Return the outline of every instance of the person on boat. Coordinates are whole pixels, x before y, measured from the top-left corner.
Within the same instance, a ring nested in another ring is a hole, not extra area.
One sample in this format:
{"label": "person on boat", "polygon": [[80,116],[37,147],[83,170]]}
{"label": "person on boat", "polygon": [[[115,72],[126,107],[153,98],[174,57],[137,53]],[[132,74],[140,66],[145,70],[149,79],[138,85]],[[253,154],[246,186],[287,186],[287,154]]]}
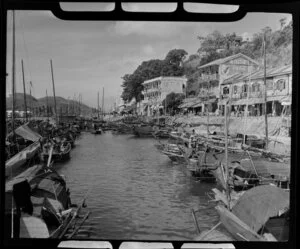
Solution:
{"label": "person on boat", "polygon": [[193,128],[192,133],[189,139],[189,148],[195,148],[196,146],[196,139],[195,134],[196,136],[195,131]]}

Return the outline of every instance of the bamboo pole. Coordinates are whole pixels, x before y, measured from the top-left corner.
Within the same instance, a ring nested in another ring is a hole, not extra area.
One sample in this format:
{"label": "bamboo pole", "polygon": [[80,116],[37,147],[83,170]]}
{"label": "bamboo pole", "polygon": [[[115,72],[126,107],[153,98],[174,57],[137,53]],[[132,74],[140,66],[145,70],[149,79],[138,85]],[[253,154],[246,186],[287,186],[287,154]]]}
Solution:
{"label": "bamboo pole", "polygon": [[227,104],[227,100],[225,103],[225,170],[226,170],[225,174],[226,190],[228,202],[228,208],[230,211],[230,190],[228,184],[229,177],[228,162],[228,118],[227,120],[228,115]]}
{"label": "bamboo pole", "polygon": [[[246,120],[248,116],[248,105],[250,92],[251,86],[251,76],[252,70],[250,70],[249,79],[248,83],[249,82],[246,86],[247,86],[247,99],[245,111],[244,116],[244,131],[243,140],[243,144],[246,144],[246,130],[247,120]],[[249,66],[249,60],[248,62],[248,68]]]}
{"label": "bamboo pole", "polygon": [[27,123],[28,121],[27,107],[26,94],[25,79],[24,73],[24,69],[23,60],[21,60],[22,71],[23,85],[24,98],[25,114],[25,119]]}
{"label": "bamboo pole", "polygon": [[33,106],[32,95],[31,91],[32,85],[32,81],[30,81],[30,109],[32,117],[33,120]]}
{"label": "bamboo pole", "polygon": [[104,118],[104,86],[103,88],[102,101],[102,121]]}
{"label": "bamboo pole", "polygon": [[98,93],[98,103],[97,101],[98,105],[97,107],[98,115],[98,120],[100,118],[99,115],[100,108],[99,103],[99,91]]}
{"label": "bamboo pole", "polygon": [[[15,45],[15,13],[13,9],[12,12],[13,17],[12,38],[12,80],[12,127],[13,137],[13,141],[15,141],[15,127],[14,123],[15,115],[15,69]],[[14,238],[14,203],[13,196],[12,194],[12,199],[11,204],[12,202],[11,211],[11,238]],[[12,168],[11,170],[11,177],[12,175]]]}
{"label": "bamboo pole", "polygon": [[191,210],[192,214],[195,225],[198,233],[200,234],[201,233],[196,217],[195,212],[192,208]]}
{"label": "bamboo pole", "polygon": [[[13,21],[12,42],[13,42],[12,47],[12,117],[12,127],[13,137],[13,141],[15,141],[15,90],[15,79],[16,74],[15,61],[16,57],[15,52],[15,13],[13,9],[12,13],[13,17]],[[13,233],[12,236],[13,238]]]}
{"label": "bamboo pole", "polygon": [[266,50],[265,33],[263,37],[263,41],[264,59],[264,91],[264,103],[265,121],[265,128],[266,144],[265,149],[268,150],[268,128],[267,111],[267,94],[266,77]]}
{"label": "bamboo pole", "polygon": [[54,80],[53,67],[52,62],[52,58],[50,61],[51,69],[52,81],[53,89],[54,105],[55,112],[56,118],[56,122],[58,122],[58,116],[56,104],[55,88]]}
{"label": "bamboo pole", "polygon": [[47,119],[49,122],[49,106],[48,99],[47,88],[46,90],[46,102],[47,108],[46,106],[47,110]]}

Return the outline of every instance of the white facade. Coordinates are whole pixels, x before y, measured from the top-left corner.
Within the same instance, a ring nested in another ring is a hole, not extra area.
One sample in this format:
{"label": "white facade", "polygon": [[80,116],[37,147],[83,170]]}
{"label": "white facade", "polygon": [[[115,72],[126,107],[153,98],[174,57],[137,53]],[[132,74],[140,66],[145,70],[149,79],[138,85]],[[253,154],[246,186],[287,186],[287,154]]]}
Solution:
{"label": "white facade", "polygon": [[177,93],[185,93],[186,84],[187,80],[185,77],[157,77],[146,81],[141,84],[144,86],[144,91],[142,92],[144,96],[144,100],[142,102],[142,108],[143,112],[139,114],[145,115],[146,113],[148,116],[152,115],[154,110],[157,111],[162,108],[162,103],[166,96],[172,92]]}

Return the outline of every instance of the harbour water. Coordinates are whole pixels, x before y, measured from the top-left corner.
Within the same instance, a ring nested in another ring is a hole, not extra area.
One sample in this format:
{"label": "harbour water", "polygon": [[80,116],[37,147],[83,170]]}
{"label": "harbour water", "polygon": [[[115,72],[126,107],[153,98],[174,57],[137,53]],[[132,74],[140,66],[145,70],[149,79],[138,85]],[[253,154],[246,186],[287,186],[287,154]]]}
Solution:
{"label": "harbour water", "polygon": [[215,185],[196,181],[189,175],[185,166],[173,164],[166,156],[158,152],[154,146],[156,142],[153,138],[138,138],[132,135],[117,135],[107,132],[101,135],[95,135],[88,133],[82,133],[81,137],[76,141],[76,146],[71,153],[71,160],[55,166],[59,173],[66,176],[67,184],[71,191],[72,203],[79,203],[88,192],[86,204],[91,212],[89,219],[85,222],[76,238],[100,239],[141,240],[193,240],[197,235],[190,208],[202,210],[197,213],[197,219],[201,231],[209,229],[218,222],[218,216],[206,193],[212,189]]}

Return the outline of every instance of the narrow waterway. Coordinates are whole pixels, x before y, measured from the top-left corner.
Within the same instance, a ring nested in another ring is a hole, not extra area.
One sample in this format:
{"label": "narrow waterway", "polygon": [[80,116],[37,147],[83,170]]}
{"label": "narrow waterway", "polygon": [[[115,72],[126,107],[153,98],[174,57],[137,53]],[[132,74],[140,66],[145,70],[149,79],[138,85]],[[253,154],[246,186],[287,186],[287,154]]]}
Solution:
{"label": "narrow waterway", "polygon": [[191,208],[197,209],[204,208],[197,214],[200,230],[209,229],[218,222],[218,216],[214,208],[206,208],[214,204],[208,202],[207,194],[215,184],[198,182],[189,175],[184,165],[173,165],[169,158],[157,151],[154,145],[156,141],[151,138],[137,138],[131,135],[114,135],[110,132],[100,135],[94,135],[84,132],[76,142],[76,146],[71,152],[71,158],[67,163],[55,165],[59,173],[66,176],[67,183],[71,191],[71,196],[73,203],[79,203],[88,191],[87,204],[91,214],[89,218],[81,229],[78,238],[106,239],[163,240],[191,240],[197,235],[191,212]]}

